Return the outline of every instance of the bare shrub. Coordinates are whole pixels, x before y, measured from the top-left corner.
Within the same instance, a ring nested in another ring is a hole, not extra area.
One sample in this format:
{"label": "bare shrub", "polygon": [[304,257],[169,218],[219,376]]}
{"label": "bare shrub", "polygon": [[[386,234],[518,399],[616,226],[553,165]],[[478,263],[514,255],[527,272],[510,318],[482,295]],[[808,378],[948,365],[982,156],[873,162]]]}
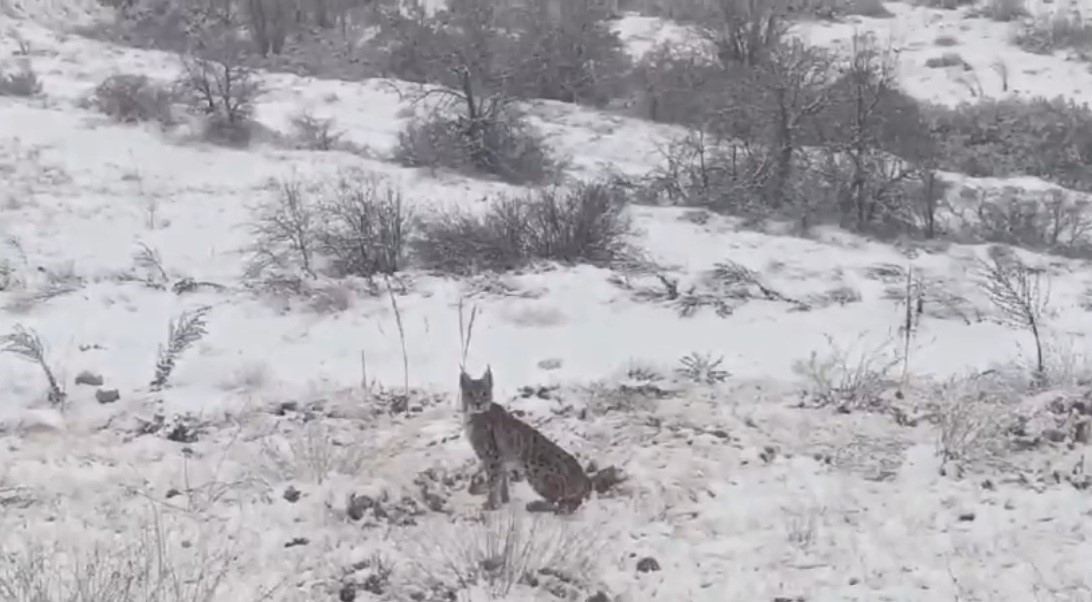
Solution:
{"label": "bare shrub", "polygon": [[656,121],[698,126],[702,124],[708,108],[708,96],[712,94],[723,78],[723,70],[716,60],[702,46],[671,41],[659,43],[644,54],[635,66],[633,75],[638,91],[641,116]]}
{"label": "bare shrub", "polygon": [[1005,252],[995,246],[991,251],[989,261],[980,261],[980,285],[998,313],[998,320],[1005,324],[1025,330],[1033,336],[1036,352],[1035,379],[1046,382],[1043,340],[1043,324],[1050,299],[1050,282],[1045,276],[1045,270],[1027,265],[1014,254]]}
{"label": "bare shrub", "polygon": [[[882,394],[895,386],[894,373],[902,362],[896,347],[891,341],[885,341],[878,345],[856,349],[838,345],[831,336],[826,335],[829,352],[822,356],[816,351],[812,351],[807,360],[796,360],[793,364],[793,371],[805,379],[806,402],[822,407],[832,406],[843,412],[859,410],[886,410]],[[857,342],[861,343],[862,335]]]}
{"label": "bare shrub", "polygon": [[412,222],[410,209],[406,206],[401,188],[374,174],[344,173],[318,205],[321,226],[317,231],[318,250],[330,263],[330,267],[339,275],[372,276],[376,274],[392,274],[403,267]]}
{"label": "bare shrub", "polygon": [[915,225],[912,216],[917,212],[906,193],[918,169],[915,163],[928,164],[935,152],[920,106],[899,88],[895,71],[896,57],[890,49],[882,47],[870,35],[854,35],[849,62],[841,69],[842,75],[829,87],[830,105],[816,120],[817,136],[824,146],[817,166],[813,168],[821,185],[816,188],[828,194],[841,225],[861,231],[879,231],[887,233],[914,231]]}
{"label": "bare shrub", "polygon": [[971,69],[970,65],[966,62],[960,54],[956,52],[946,52],[938,57],[931,57],[926,60],[925,65],[928,68],[941,68],[960,67],[967,70]]}
{"label": "bare shrub", "polygon": [[937,426],[939,430],[936,446],[936,454],[944,461],[973,461],[999,457],[1007,446],[1007,432],[1014,422],[1013,406],[1010,402],[1011,389],[1007,389],[1002,393],[992,382],[996,380],[992,374],[978,374],[973,376],[949,379],[929,393]]}
{"label": "bare shrub", "polygon": [[244,61],[245,54],[238,43],[228,40],[200,52],[181,55],[182,73],[177,81],[178,88],[185,94],[185,100],[192,111],[205,117],[205,133],[207,139],[217,143],[244,146],[250,142],[252,131],[251,119],[255,101],[262,92],[262,87],[257,75]]}
{"label": "bare shrub", "polygon": [[995,21],[1010,22],[1028,15],[1024,0],[986,0],[984,4],[979,8],[981,14]]}
{"label": "bare shrub", "polygon": [[310,421],[299,428],[283,434],[273,434],[261,440],[261,451],[269,469],[277,479],[301,480],[321,485],[333,474],[352,476],[359,475],[371,459],[364,448],[352,442],[342,441],[333,429],[319,421]]}
{"label": "bare shrub", "polygon": [[285,180],[280,183],[273,199],[259,204],[251,209],[251,219],[247,227],[253,240],[249,249],[250,255],[247,268],[248,277],[258,277],[271,271],[292,273],[299,270],[312,277],[316,276],[314,261],[317,250],[318,209],[303,184],[297,180]]}
{"label": "bare shrub", "polygon": [[977,177],[1036,176],[1071,189],[1086,191],[1092,190],[1092,111],[1087,104],[1060,97],[1050,99],[1042,97],[1024,98],[1009,97],[999,100],[986,99],[952,108],[934,106],[928,108],[929,126],[939,150],[936,155],[938,168],[958,172]]}
{"label": "bare shrub", "polygon": [[150,384],[151,390],[156,391],[165,387],[175,367],[178,360],[185,351],[207,334],[207,326],[206,317],[211,308],[206,305],[189,311],[184,311],[175,318],[171,319],[168,325],[168,336],[166,345],[160,345],[156,364],[155,375]]}
{"label": "bare shrub", "polygon": [[521,62],[537,60],[519,53],[513,32],[499,26],[504,20],[504,7],[490,0],[462,0],[450,4],[433,17],[424,17],[420,12],[411,31],[420,32],[428,43],[413,49],[415,69],[429,86],[403,86],[398,89],[415,107],[427,106],[427,115],[409,121],[400,134],[395,157],[402,163],[411,166],[465,170],[495,176],[511,183],[540,183],[549,176],[554,165],[547,151],[543,136],[532,127],[515,106],[519,96],[518,74],[524,72]]}
{"label": "bare shrub", "polygon": [[1078,12],[1067,14],[1060,11],[1051,16],[1036,19],[1022,27],[1013,37],[1013,42],[1026,51],[1038,54],[1050,54],[1056,51],[1065,49],[1088,50],[1092,45],[1092,26],[1086,23],[1082,14]]}
{"label": "bare shrub", "polygon": [[120,73],[109,76],[96,87],[93,94],[93,104],[101,112],[119,121],[130,123],[149,121],[157,121],[165,125],[173,123],[172,106],[176,96],[169,87],[158,84],[145,75]]}
{"label": "bare shrub", "polygon": [[[61,601],[72,602],[214,602],[224,598],[230,576],[237,567],[234,546],[227,546],[181,520],[169,520],[155,512],[150,520],[140,519],[139,525],[118,536],[82,544],[56,540],[42,541],[41,533],[8,532],[0,552],[0,598],[14,602]],[[274,584],[270,589],[257,592],[244,600],[255,602],[269,598],[278,586]]]}
{"label": "bare shrub", "polygon": [[550,155],[544,137],[523,118],[514,107],[494,105],[489,107],[480,107],[471,114],[434,112],[426,118],[411,120],[399,134],[395,158],[405,165],[414,167],[445,168],[459,171],[492,175],[513,184],[530,184],[544,182],[552,176],[557,165]]}
{"label": "bare shrub", "polygon": [[20,359],[36,364],[40,367],[46,379],[49,390],[47,399],[51,406],[62,406],[68,397],[60,382],[55,376],[46,358],[46,348],[37,332],[33,329],[17,324],[9,334],[0,336],[0,352],[9,353]]}
{"label": "bare shrub", "polygon": [[724,360],[723,356],[715,357],[711,354],[707,354],[696,352],[692,352],[680,359],[680,365],[676,370],[676,374],[680,377],[691,382],[710,385],[722,383],[730,376],[729,372],[720,367]]}
{"label": "bare shrub", "polygon": [[551,0],[532,0],[524,10],[517,11],[515,50],[516,56],[535,58],[517,62],[513,91],[518,95],[601,106],[622,95],[625,74],[629,71],[631,61],[618,34],[607,23],[609,10],[595,2],[572,3],[553,18],[542,18],[550,9]]}
{"label": "bare shrub", "polygon": [[15,70],[0,69],[0,96],[32,97],[42,92],[43,86],[29,59],[21,57]]}
{"label": "bare shrub", "polygon": [[586,587],[597,577],[598,555],[602,553],[602,544],[591,540],[588,531],[575,528],[570,524],[534,515],[527,517],[505,512],[483,513],[482,523],[460,522],[417,530],[418,537],[410,541],[407,549],[412,565],[424,579],[435,585],[455,586],[460,589],[482,587],[495,599],[505,599],[517,585],[528,583],[526,575],[536,575],[538,579],[553,577],[562,582]]}
{"label": "bare shrub", "polygon": [[446,32],[437,19],[429,17],[421,2],[406,2],[404,10],[382,12],[379,16],[377,33],[367,44],[373,57],[372,61],[384,76],[421,84],[444,82],[447,75],[442,62],[435,59],[450,42]]}
{"label": "bare shrub", "polygon": [[786,19],[786,3],[779,0],[728,0],[710,5],[698,26],[704,38],[712,42],[716,49],[718,58],[725,64],[733,63],[748,66],[755,66],[763,61],[770,50],[779,46],[786,36],[789,25]]}
{"label": "bare shrub", "polygon": [[1023,190],[1013,187],[1006,187],[999,190],[964,190],[963,200],[973,202],[973,215],[963,215],[964,221],[969,222],[971,231],[981,240],[1043,250],[1064,255],[1077,256],[1087,254],[1092,245],[1092,220],[1089,216],[1089,200],[1059,189],[1042,192]]}
{"label": "bare shrub", "polygon": [[336,120],[332,118],[319,118],[307,111],[301,111],[291,117],[291,124],[294,138],[301,148],[308,150],[323,151],[334,150],[345,133],[336,127]]}
{"label": "bare shrub", "polygon": [[310,185],[294,179],[281,181],[274,197],[252,208],[248,229],[253,238],[249,251],[247,277],[276,281],[302,274],[313,279],[320,270],[338,277],[350,275],[369,277],[379,274],[391,274],[402,269],[414,222],[399,187],[374,174],[351,171],[340,175],[337,181],[329,185]]}
{"label": "bare shrub", "polygon": [[441,212],[423,220],[420,236],[414,245],[415,253],[425,268],[454,273],[473,273],[484,270],[507,270],[517,268],[537,260],[606,264],[625,256],[628,250],[627,238],[630,232],[630,224],[625,211],[628,199],[617,189],[604,182],[580,183],[570,190],[552,188],[535,192],[525,197],[503,197],[496,199],[483,215],[479,216],[463,211]]}

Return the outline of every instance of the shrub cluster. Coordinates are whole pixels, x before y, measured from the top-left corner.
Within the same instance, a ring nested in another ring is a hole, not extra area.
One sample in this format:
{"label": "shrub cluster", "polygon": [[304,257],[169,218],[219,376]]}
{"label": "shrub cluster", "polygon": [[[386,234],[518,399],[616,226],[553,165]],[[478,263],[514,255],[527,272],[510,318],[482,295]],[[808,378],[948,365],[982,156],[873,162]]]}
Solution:
{"label": "shrub cluster", "polygon": [[308,185],[295,181],[283,181],[272,199],[253,208],[250,226],[254,243],[250,250],[250,278],[282,280],[287,277],[326,275],[370,277],[394,273],[409,266],[456,274],[517,269],[538,261],[607,264],[627,255],[630,227],[626,212],[627,196],[616,187],[602,182],[581,183],[567,189],[549,188],[518,196],[500,196],[482,214],[463,209],[418,214],[406,202],[400,188],[383,179],[370,174],[346,173],[334,185]]}
{"label": "shrub cluster", "polygon": [[930,110],[933,137],[939,146],[938,165],[944,169],[981,177],[1019,175],[1033,175],[1077,190],[1092,191],[1092,110],[1088,105],[1060,98],[1011,99],[996,100],[988,99],[951,108],[934,108]]}
{"label": "shrub cluster", "polygon": [[146,76],[120,73],[108,77],[95,88],[92,99],[94,106],[103,113],[121,122],[132,123],[150,121],[157,121],[164,124],[169,124],[173,122],[172,106],[176,96],[170,87],[158,84]]}
{"label": "shrub cluster", "polygon": [[[821,48],[809,47],[786,35],[789,13],[743,0],[718,4],[721,12],[697,25],[702,41],[690,47],[662,44],[640,58],[634,70],[637,109],[642,117],[686,126],[690,131],[663,149],[663,164],[650,176],[646,192],[654,198],[761,217],[778,216],[796,220],[801,228],[826,221],[877,234],[941,235],[954,222],[938,221],[936,213],[949,190],[938,172],[953,171],[979,176],[1033,175],[1076,190],[1092,191],[1092,112],[1086,105],[1062,99],[1010,98],[945,107],[919,102],[901,90],[894,78],[894,55],[867,36],[855,36],[848,55],[835,55]],[[975,222],[974,231],[990,240],[1019,240],[1042,247],[1057,248],[1049,232],[1002,237],[990,223],[1012,212],[999,206]],[[974,69],[953,52],[928,61],[931,67],[960,67],[969,81],[975,79]],[[997,1],[986,8],[999,19],[1014,12],[1018,6]],[[1037,214],[1052,215],[1050,200],[1037,199]],[[995,65],[1004,80],[1007,74],[1004,65]],[[1036,218],[1029,221],[1041,225],[1053,220]]]}

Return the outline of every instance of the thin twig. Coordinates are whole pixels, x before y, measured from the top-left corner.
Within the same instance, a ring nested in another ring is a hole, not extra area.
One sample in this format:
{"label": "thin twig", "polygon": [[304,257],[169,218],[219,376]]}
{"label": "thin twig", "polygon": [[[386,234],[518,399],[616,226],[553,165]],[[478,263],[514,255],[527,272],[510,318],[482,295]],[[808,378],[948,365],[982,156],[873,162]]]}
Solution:
{"label": "thin twig", "polygon": [[385,275],[385,280],[390,301],[395,315],[396,323],[399,332],[403,364],[404,388],[404,392],[408,397],[409,394],[408,355],[407,350],[405,333],[401,313],[392,287],[390,281],[390,277]]}
{"label": "thin twig", "polygon": [[476,305],[471,308],[470,316],[468,322],[464,322],[464,298],[460,298],[458,304],[458,313],[461,355],[460,364],[460,369],[465,371],[465,367],[466,359],[471,341],[474,326],[478,312],[478,306]]}

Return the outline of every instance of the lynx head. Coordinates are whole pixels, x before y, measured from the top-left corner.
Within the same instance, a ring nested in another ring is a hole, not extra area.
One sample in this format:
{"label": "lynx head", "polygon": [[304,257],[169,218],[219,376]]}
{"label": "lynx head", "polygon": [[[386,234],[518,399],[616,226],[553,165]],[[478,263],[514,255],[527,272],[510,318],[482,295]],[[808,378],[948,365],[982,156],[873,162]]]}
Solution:
{"label": "lynx head", "polygon": [[463,413],[478,413],[487,411],[493,402],[493,379],[490,366],[488,367],[480,379],[473,379],[464,369],[460,375],[460,397]]}

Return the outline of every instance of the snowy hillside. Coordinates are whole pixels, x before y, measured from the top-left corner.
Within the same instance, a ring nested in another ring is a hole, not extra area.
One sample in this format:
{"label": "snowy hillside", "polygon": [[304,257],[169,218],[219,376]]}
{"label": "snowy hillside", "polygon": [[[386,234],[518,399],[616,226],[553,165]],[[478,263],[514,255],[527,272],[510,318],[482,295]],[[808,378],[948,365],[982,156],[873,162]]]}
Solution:
{"label": "snowy hillside", "polygon": [[[1027,175],[979,177],[938,169],[950,189],[936,218],[953,236],[879,238],[821,223],[799,233],[793,224],[646,201],[626,205],[625,252],[602,262],[529,262],[513,269],[454,275],[405,261],[392,276],[338,275],[317,259],[311,275],[272,270],[254,278],[258,217],[294,183],[317,197],[348,181],[397,191],[414,219],[460,211],[475,216],[530,188],[454,170],[405,167],[394,159],[404,126],[424,109],[405,100],[417,86],[387,78],[349,81],[258,71],[265,93],[255,99],[256,135],[245,149],[206,142],[194,117],[169,126],[113,120],[90,101],[101,82],[120,72],[169,83],[180,75],[178,54],[109,44],[64,29],[66,11],[104,19],[99,9],[0,1],[0,59],[7,74],[29,63],[42,82],[34,94],[0,94],[0,337],[0,455],[0,600],[18,602],[421,600],[741,601],[1092,600],[1092,490],[1085,462],[1092,430],[1092,270],[1079,253],[1049,254],[1050,248],[1001,250],[953,226],[986,220],[983,202],[1003,193],[1062,200],[1084,212],[1085,193]],[[1011,96],[1089,98],[1092,73],[1079,53],[1031,54],[1011,42],[1013,26],[973,12],[889,3],[887,16],[799,22],[798,38],[845,53],[855,32],[871,31],[897,49],[897,83],[916,99],[947,105]],[[508,508],[484,514],[468,486],[479,465],[463,434],[456,390],[461,363],[474,375],[491,365],[498,400],[586,463],[619,469],[625,480],[566,517],[524,511],[534,493],[519,483]],[[665,147],[686,134],[685,126],[642,119],[614,105],[601,109],[543,100],[527,103],[528,118],[562,160],[567,185],[608,175],[632,184],[662,167]],[[629,13],[612,23],[634,57],[689,30],[663,19]],[[300,113],[334,118],[342,135],[332,150],[309,150],[290,143]],[[171,348],[186,318],[196,319],[193,345]],[[1044,376],[1035,376],[1037,338],[1019,317],[1030,312],[1042,346]],[[1024,313],[1003,308],[1004,289],[1030,303]],[[936,68],[928,60],[957,50],[964,63]],[[1083,218],[1066,226],[1083,238]]]}

